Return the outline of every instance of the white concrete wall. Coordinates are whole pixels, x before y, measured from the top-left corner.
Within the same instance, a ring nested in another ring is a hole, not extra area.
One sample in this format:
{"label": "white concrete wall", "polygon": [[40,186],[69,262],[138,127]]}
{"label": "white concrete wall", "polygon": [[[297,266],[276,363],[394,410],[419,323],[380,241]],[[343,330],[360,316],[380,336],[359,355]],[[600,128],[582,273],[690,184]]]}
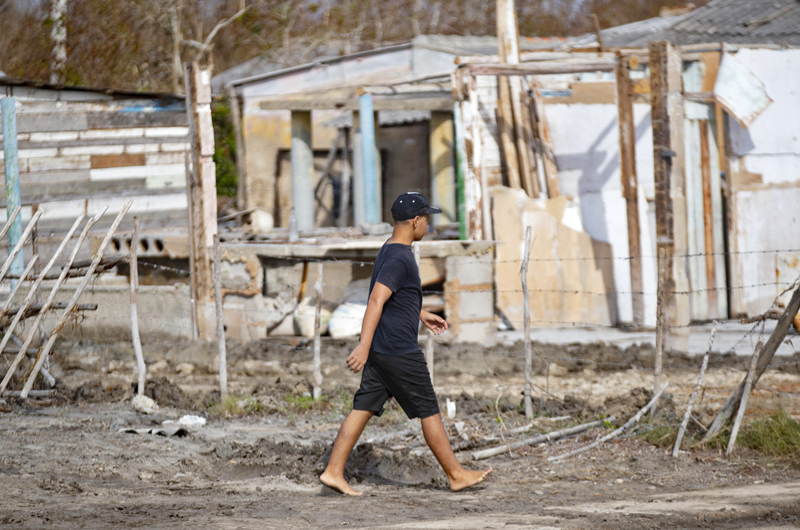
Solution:
{"label": "white concrete wall", "polygon": [[[578,204],[584,229],[592,238],[611,244],[615,258],[629,257],[627,233],[626,203],[622,196],[617,115],[617,106],[613,104],[548,104],[546,100],[544,107],[550,130],[559,173],[560,191]],[[652,134],[649,104],[634,104],[634,116],[636,135],[636,163],[640,194],[639,207],[643,261],[643,274],[645,297],[645,325],[655,325],[656,298],[655,227],[653,223],[654,193]],[[614,278],[617,297],[618,317],[620,322],[633,322],[629,263],[626,259],[614,259]]]}
{"label": "white concrete wall", "polygon": [[800,249],[800,50],[773,50],[741,49],[735,56],[762,81],[773,102],[746,130],[731,119],[729,128],[732,149],[731,174],[734,184],[734,208],[735,222],[732,246],[737,253],[733,257],[736,290],[733,311],[738,313],[757,314],[767,309],[776,295],[800,274],[799,253],[764,253],[763,251]]}

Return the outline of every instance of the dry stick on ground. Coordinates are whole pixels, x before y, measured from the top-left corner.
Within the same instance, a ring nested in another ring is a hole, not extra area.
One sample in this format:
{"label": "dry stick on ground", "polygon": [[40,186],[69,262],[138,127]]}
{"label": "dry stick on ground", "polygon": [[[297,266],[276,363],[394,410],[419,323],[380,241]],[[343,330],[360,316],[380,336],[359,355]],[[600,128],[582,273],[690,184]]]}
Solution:
{"label": "dry stick on ground", "polygon": [[699,373],[697,382],[691,395],[681,424],[676,439],[672,454],[673,457],[677,457],[680,451],[680,446],[691,415],[694,403],[699,393],[706,370],[708,365],[709,357],[715,337],[717,322],[714,321],[710,336],[708,349],[703,359],[701,369]]}
{"label": "dry stick on ground", "polygon": [[[540,435],[510,444],[509,449],[517,449],[523,447],[556,440],[568,436],[578,434],[599,426],[604,425],[606,422],[615,421],[613,416],[606,419],[600,420],[545,434]],[[502,446],[473,453],[472,458],[475,460],[480,460],[501,454],[506,451],[506,447]]]}
{"label": "dry stick on ground", "polygon": [[525,369],[524,405],[526,418],[531,419],[533,415],[531,395],[531,382],[532,362],[530,332],[530,302],[527,279],[528,268],[531,246],[531,236],[532,228],[528,226],[525,233],[525,243],[521,271],[523,298],[524,320]]}
{"label": "dry stick on ground", "polygon": [[[51,350],[62,328],[73,314],[80,297],[95,273],[96,269],[102,258],[106,249],[123,218],[132,206],[132,201],[128,201],[123,207],[112,224],[97,250],[93,255],[93,261],[81,282],[76,289],[49,336],[47,341],[38,354],[36,361],[31,374],[24,386],[20,397],[25,398],[32,387],[45,359],[49,356]],[[66,268],[62,273],[66,273],[70,268]],[[62,281],[66,274],[58,279]],[[108,208],[104,208],[100,216]],[[79,248],[81,241],[75,247]]]}
{"label": "dry stick on ground", "polygon": [[558,461],[593,448],[598,446],[619,436],[639,421],[644,414],[655,404],[669,384],[665,383],[662,387],[653,397],[650,402],[620,428],[592,443],[586,446],[570,452],[561,455],[548,458],[548,461]]}
{"label": "dry stick on ground", "polygon": [[504,392],[504,388],[500,387],[500,393],[495,402],[495,408],[497,416],[497,420],[501,423],[500,429],[500,433],[502,441],[505,447],[501,448],[501,452],[507,449],[509,457],[513,459],[512,449],[505,437],[504,432],[506,429],[505,423],[502,418],[499,408],[499,402]]}
{"label": "dry stick on ground", "polygon": [[137,252],[139,241],[139,217],[134,215],[133,233],[130,246],[131,250],[130,263],[131,318],[131,324],[132,340],[136,358],[138,370],[138,380],[137,395],[144,395],[146,376],[146,367],[143,356],[138,324],[137,299],[138,277],[138,271]]}
{"label": "dry stick on ground", "polygon": [[[0,343],[0,353],[5,348],[17,325],[37,297],[44,275],[52,267],[63,252],[72,236],[86,215],[81,213],[59,246],[51,259],[44,268],[43,272],[30,288],[26,297],[14,318],[8,326],[5,335]],[[47,300],[38,313],[34,324],[27,336],[18,354],[12,362],[0,386],[0,394],[4,391],[20,363],[25,356],[28,348],[37,332],[37,328],[48,308],[53,302],[54,297],[61,284],[57,283],[53,288]],[[85,228],[81,236],[84,237],[89,231]],[[72,257],[73,261],[77,251],[73,251]]]}
{"label": "dry stick on ground", "polygon": [[323,263],[319,260],[315,287],[316,305],[315,309],[314,332],[313,369],[313,383],[312,396],[314,400],[320,399],[321,393],[322,380],[321,365],[321,339],[320,335],[322,300]]}
{"label": "dry stick on ground", "polygon": [[0,270],[0,280],[4,279],[10,268],[23,247],[42,214],[42,211],[37,211],[32,217],[19,239],[17,243],[11,252]]}
{"label": "dry stick on ground", "polygon": [[226,344],[225,339],[223,316],[223,308],[221,278],[221,253],[219,235],[214,235],[214,263],[213,278],[215,294],[216,322],[217,326],[218,346],[220,395],[223,400],[228,395],[227,378]]}
{"label": "dry stick on ground", "polygon": [[[753,386],[757,383],[771,361],[789,329],[795,316],[800,308],[800,288],[798,286],[761,353],[758,362],[753,380]],[[745,381],[742,381],[730,397],[708,429],[702,441],[707,441],[719,433],[732,416],[734,411],[744,392]]]}
{"label": "dry stick on ground", "polygon": [[763,350],[763,343],[759,342],[752,357],[746,378],[744,389],[735,420],[726,450],[726,456],[730,456],[733,451],[740,426],[746,409],[748,398],[753,386],[753,381],[759,356]]}

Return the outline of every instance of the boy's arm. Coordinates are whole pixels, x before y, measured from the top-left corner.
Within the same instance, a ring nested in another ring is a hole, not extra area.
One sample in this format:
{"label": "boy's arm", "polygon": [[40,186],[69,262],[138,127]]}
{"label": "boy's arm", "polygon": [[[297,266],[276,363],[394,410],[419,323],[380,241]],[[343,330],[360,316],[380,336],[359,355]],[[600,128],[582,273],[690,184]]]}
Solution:
{"label": "boy's arm", "polygon": [[354,373],[358,373],[366,363],[377,326],[382,313],[383,306],[393,293],[391,289],[380,282],[376,282],[371,293],[363,321],[360,340],[359,344],[348,357],[346,361],[348,368]]}
{"label": "boy's arm", "polygon": [[438,335],[445,332],[448,328],[447,322],[442,318],[435,314],[429,312],[423,309],[420,313],[420,319],[426,327],[432,331],[436,335]]}

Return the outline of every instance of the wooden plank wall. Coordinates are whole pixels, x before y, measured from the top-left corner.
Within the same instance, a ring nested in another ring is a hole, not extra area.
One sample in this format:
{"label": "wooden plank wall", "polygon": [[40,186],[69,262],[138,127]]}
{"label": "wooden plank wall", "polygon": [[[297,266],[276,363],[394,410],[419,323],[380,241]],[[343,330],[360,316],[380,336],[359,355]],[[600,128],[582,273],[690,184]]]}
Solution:
{"label": "wooden plank wall", "polygon": [[[39,224],[42,237],[53,236],[64,233],[80,210],[91,215],[107,205],[109,209],[105,218],[95,225],[95,231],[104,231],[127,199],[134,201],[131,213],[140,216],[142,230],[177,228],[187,226],[187,207],[185,180],[189,130],[183,101],[174,98],[165,100],[139,98],[84,101],[42,100],[48,93],[59,91],[37,90],[31,97],[17,96],[17,116],[23,223],[38,209],[45,212]],[[129,229],[134,215],[128,215],[120,229]],[[5,217],[5,196],[0,199],[0,219]]]}

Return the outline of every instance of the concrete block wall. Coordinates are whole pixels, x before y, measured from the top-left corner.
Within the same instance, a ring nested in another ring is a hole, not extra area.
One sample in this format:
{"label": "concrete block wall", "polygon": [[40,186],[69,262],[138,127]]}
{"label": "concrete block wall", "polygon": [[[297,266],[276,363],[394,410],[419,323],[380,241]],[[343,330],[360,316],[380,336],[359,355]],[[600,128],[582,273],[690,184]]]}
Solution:
{"label": "concrete block wall", "polygon": [[451,340],[455,342],[473,342],[491,346],[495,344],[497,327],[495,315],[495,305],[493,285],[494,273],[494,261],[491,252],[482,255],[450,256],[445,259],[446,279],[444,286],[445,298],[445,317],[449,324]]}

